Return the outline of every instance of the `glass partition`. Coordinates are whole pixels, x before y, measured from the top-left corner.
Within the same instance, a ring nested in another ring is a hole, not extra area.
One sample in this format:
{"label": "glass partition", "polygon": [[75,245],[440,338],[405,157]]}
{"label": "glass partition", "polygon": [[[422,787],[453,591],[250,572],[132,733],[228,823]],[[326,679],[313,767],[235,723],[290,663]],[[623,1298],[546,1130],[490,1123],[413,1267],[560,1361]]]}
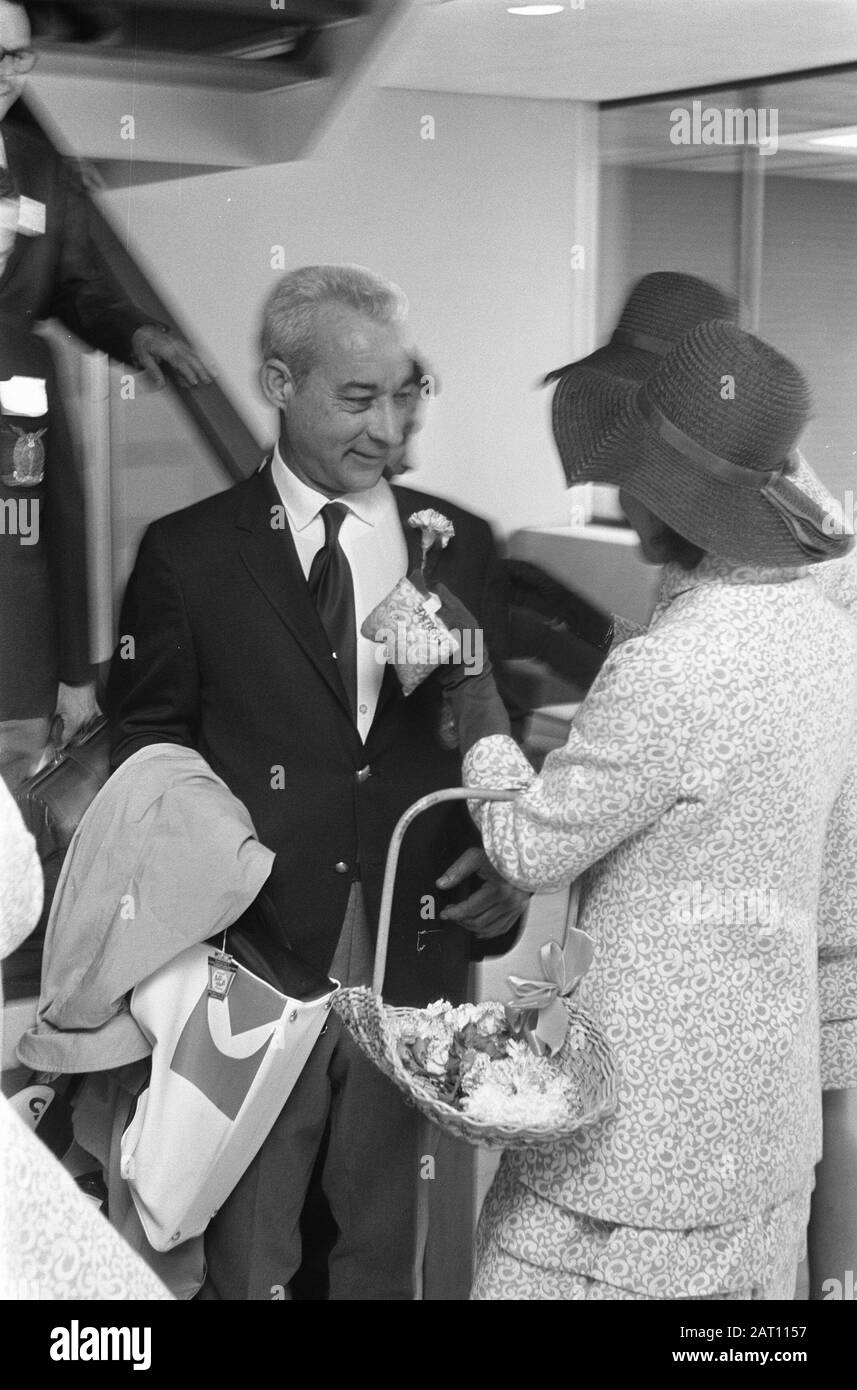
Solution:
{"label": "glass partition", "polygon": [[[744,323],[796,361],[810,380],[816,410],[802,442],[808,458],[853,520],[857,410],[853,362],[857,333],[857,247],[853,233],[857,211],[857,72],[837,70],[805,77],[699,93],[674,94],[647,101],[605,103],[600,114],[600,226],[598,306],[599,342],[608,340],[632,284],[647,272],[669,269],[696,274],[741,297]],[[576,500],[580,520],[623,524],[613,489],[588,489]]]}

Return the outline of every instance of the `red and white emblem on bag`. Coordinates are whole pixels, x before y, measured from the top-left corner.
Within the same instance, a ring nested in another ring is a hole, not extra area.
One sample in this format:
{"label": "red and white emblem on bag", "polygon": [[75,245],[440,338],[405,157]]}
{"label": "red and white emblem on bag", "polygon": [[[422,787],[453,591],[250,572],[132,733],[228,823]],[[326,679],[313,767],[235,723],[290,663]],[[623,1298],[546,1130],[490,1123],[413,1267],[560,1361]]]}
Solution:
{"label": "red and white emblem on bag", "polygon": [[237,1116],[258,1072],[282,1014],[282,1001],[272,990],[270,998],[261,997],[249,976],[238,972],[225,999],[210,998],[207,988],[200,996],[179,1037],[169,1069],[187,1079],[223,1113],[233,1120]]}
{"label": "red and white emblem on bag", "polygon": [[[121,1139],[121,1168],[150,1244],[161,1252],[202,1232],[247,1169],[282,1110],[325,1023],[334,988],[308,1000],[286,996],[238,964],[225,997],[209,996],[211,948],[201,943],[187,948],[133,989],[130,1011],[152,1047],[150,1083],[142,1090]],[[215,960],[215,975],[222,964]]]}

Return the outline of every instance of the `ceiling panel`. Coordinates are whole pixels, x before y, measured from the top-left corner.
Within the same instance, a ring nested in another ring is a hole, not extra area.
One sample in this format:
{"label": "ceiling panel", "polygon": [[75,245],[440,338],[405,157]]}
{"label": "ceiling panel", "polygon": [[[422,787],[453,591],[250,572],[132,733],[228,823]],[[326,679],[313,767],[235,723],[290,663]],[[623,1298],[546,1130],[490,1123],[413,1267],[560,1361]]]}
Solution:
{"label": "ceiling panel", "polygon": [[430,0],[417,5],[382,78],[385,85],[419,89],[542,98],[600,101],[857,60],[857,0],[590,0],[565,2],[561,14],[537,18],[507,14],[508,0]]}

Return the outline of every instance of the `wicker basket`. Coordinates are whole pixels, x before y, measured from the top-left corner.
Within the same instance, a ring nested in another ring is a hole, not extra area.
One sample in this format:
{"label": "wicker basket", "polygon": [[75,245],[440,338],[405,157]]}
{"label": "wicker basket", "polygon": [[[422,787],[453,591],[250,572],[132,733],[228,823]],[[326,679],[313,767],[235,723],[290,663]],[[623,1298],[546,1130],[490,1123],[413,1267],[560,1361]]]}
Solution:
{"label": "wicker basket", "polygon": [[515,791],[456,788],[431,793],[410,807],[398,822],[391,840],[383,886],[372,989],[364,987],[339,990],[332,1003],[364,1054],[403,1091],[413,1105],[450,1135],[473,1144],[497,1148],[528,1148],[552,1144],[570,1137],[610,1113],[616,1104],[617,1068],[606,1038],[592,1020],[566,998],[562,1000],[569,1018],[569,1033],[556,1061],[576,1084],[580,1102],[562,1125],[522,1127],[487,1123],[473,1118],[444,1101],[404,1065],[397,1051],[398,1035],[422,1014],[420,1009],[386,1006],[382,998],[394,884],[399,851],[406,830],[419,813],[440,802],[458,799],[479,800],[513,800]]}

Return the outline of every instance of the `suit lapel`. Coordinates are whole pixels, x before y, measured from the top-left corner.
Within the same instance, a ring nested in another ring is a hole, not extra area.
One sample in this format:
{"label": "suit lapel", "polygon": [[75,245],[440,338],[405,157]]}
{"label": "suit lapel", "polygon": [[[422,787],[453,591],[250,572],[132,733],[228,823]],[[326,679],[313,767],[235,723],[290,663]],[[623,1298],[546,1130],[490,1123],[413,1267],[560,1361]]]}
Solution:
{"label": "suit lapel", "polygon": [[257,586],[341,704],[358,742],[358,735],[343,686],[330,650],[327,638],[307,586],[287,519],[283,516],[283,526],[272,526],[272,508],[282,506],[269,466],[265,466],[248,484],[236,524],[244,533],[240,547],[241,559]]}
{"label": "suit lapel", "polygon": [[395,499],[400,521],[406,542],[408,556],[407,573],[409,574],[413,568],[419,567],[421,557],[420,550],[420,535],[417,529],[408,525],[408,517],[416,510],[415,503],[415,495],[408,489],[393,486],[391,490]]}

